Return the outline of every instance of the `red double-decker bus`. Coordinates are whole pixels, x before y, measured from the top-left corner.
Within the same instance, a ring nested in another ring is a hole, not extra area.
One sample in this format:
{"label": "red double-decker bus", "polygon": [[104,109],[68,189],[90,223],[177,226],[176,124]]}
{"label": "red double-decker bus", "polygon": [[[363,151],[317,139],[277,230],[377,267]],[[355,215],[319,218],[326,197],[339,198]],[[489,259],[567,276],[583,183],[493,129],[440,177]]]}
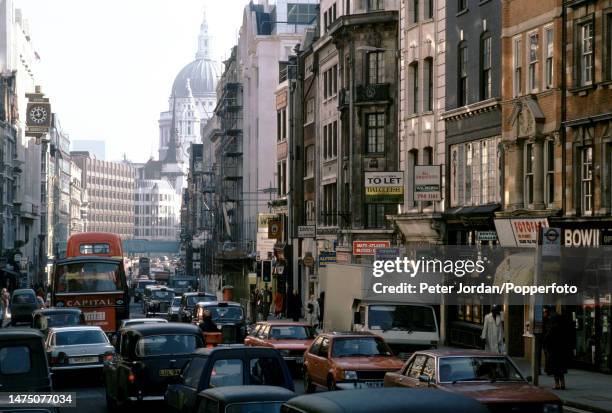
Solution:
{"label": "red double-decker bus", "polygon": [[77,307],[82,310],[87,324],[100,326],[107,333],[115,332],[120,324],[121,320],[129,318],[129,290],[124,265],[122,246],[120,237],[114,234],[106,233],[80,233],[71,236],[68,241],[67,246],[66,258],[55,263],[52,281],[52,305],[56,307]]}

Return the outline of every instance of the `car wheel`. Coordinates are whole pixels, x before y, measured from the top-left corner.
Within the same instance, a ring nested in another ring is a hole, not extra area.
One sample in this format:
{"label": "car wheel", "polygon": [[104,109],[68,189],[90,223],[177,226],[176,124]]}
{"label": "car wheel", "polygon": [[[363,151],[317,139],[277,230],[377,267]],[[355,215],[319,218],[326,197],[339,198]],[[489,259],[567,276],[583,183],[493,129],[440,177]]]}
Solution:
{"label": "car wheel", "polygon": [[327,381],[327,385],[328,391],[332,391],[337,390],[337,387],[334,378],[330,375],[329,374]]}
{"label": "car wheel", "polygon": [[304,376],[304,390],[306,394],[314,393],[316,389],[314,384],[307,371],[305,371]]}

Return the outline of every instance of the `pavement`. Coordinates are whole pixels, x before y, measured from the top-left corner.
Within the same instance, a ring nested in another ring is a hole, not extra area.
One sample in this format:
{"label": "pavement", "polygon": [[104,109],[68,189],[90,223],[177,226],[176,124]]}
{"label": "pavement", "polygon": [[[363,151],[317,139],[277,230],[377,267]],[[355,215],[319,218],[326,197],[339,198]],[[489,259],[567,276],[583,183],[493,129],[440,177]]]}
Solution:
{"label": "pavement", "polygon": [[[580,370],[570,369],[565,377],[566,383],[566,390],[553,390],[554,380],[552,376],[542,375],[539,376],[539,387],[547,389],[557,395],[564,403],[564,405],[571,407],[596,413],[612,413],[612,375]],[[531,365],[529,360],[522,358],[513,358],[518,367],[520,368],[525,376],[531,375]]]}

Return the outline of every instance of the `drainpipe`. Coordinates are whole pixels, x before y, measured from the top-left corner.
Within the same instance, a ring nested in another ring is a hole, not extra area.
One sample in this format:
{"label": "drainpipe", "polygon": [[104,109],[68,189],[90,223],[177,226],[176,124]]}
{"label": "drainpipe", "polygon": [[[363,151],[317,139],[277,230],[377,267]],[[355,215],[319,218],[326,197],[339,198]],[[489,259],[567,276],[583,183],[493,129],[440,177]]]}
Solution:
{"label": "drainpipe", "polygon": [[562,149],[561,153],[562,157],[562,179],[561,192],[562,198],[561,205],[562,213],[564,214],[566,210],[566,184],[567,180],[566,173],[566,132],[565,125],[567,113],[567,90],[567,80],[565,71],[567,60],[567,54],[566,50],[567,42],[566,38],[567,34],[566,24],[567,22],[567,6],[564,0],[562,3],[562,23],[561,46],[561,56],[562,60],[561,65],[561,114],[560,137]]}

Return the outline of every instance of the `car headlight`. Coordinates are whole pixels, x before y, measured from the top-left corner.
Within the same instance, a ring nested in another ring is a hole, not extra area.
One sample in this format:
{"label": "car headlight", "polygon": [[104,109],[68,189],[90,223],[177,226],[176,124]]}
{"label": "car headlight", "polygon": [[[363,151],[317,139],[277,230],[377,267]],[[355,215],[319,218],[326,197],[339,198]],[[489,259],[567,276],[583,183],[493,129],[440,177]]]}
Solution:
{"label": "car headlight", "polygon": [[356,380],[358,379],[356,371],[345,371],[344,374],[344,379],[347,380]]}
{"label": "car headlight", "polygon": [[542,412],[545,413],[561,413],[562,411],[561,406],[557,404],[545,404],[544,403]]}

